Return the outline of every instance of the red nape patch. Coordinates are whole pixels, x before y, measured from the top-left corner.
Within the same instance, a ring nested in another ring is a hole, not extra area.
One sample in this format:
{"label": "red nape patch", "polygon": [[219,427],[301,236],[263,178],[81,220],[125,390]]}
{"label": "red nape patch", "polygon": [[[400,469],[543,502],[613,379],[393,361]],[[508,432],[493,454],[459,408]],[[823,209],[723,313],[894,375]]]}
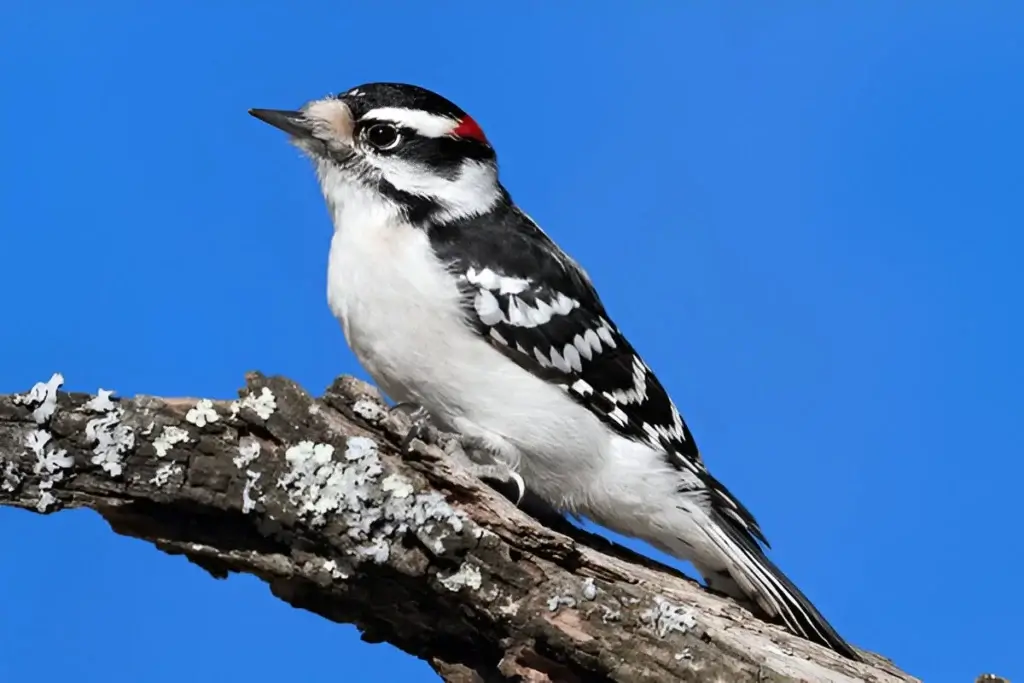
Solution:
{"label": "red nape patch", "polygon": [[487,144],[486,136],[481,128],[474,119],[467,115],[459,123],[457,127],[451,133],[456,136],[473,139]]}

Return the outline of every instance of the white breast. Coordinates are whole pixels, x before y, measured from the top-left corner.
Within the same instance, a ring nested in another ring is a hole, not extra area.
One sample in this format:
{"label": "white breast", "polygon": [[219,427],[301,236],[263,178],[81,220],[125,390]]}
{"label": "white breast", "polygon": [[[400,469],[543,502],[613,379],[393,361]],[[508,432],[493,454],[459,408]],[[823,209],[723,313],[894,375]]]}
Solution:
{"label": "white breast", "polygon": [[410,401],[425,406],[442,428],[481,439],[517,467],[527,481],[544,482],[564,496],[600,471],[608,446],[606,431],[589,411],[572,401],[561,388],[535,377],[505,357],[471,329],[463,311],[456,279],[435,256],[425,233],[382,211],[353,210],[352,199],[334,196],[331,202],[337,228],[331,243],[328,271],[328,302],[358,360],[382,390],[396,401]]}
{"label": "white breast", "polygon": [[445,379],[457,379],[436,366],[447,364],[473,341],[462,323],[457,286],[433,255],[424,232],[397,221],[343,227],[332,238],[328,270],[328,303],[341,323],[348,343],[363,366],[393,399],[420,403],[439,391],[455,388],[437,385]]}

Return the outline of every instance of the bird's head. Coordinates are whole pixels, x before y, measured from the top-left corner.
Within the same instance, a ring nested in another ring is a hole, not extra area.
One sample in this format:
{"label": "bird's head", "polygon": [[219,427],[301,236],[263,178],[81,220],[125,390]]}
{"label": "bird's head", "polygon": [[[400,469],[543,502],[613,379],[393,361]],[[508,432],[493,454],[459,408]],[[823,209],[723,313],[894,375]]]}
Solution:
{"label": "bird's head", "polygon": [[418,86],[396,83],[371,83],[355,87],[342,94],[312,101],[295,110],[251,109],[249,114],[284,131],[314,162],[325,198],[337,215],[339,207],[351,209],[353,204],[372,203],[365,208],[397,212],[413,222],[430,221],[441,223],[479,215],[492,209],[504,196],[499,183],[495,153],[479,125],[468,114],[444,97]]}

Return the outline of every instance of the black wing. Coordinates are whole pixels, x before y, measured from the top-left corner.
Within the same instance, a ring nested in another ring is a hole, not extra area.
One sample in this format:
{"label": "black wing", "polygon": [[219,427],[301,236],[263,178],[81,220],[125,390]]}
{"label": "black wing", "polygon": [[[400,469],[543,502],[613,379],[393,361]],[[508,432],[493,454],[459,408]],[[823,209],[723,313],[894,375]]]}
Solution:
{"label": "black wing", "polygon": [[706,469],[691,432],[655,375],[609,318],[589,278],[575,262],[561,251],[529,217],[511,205],[505,211],[461,223],[442,225],[430,231],[431,244],[459,281],[468,318],[485,340],[528,371],[559,386],[619,434],[664,452],[672,466],[693,472],[709,490],[712,505],[767,545],[756,520]]}

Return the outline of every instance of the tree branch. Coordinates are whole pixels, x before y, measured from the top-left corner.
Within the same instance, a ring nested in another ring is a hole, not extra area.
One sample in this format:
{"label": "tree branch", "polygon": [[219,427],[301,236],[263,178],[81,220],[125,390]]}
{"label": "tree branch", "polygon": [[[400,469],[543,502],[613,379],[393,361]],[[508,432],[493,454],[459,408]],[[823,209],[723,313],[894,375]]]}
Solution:
{"label": "tree branch", "polygon": [[281,600],[336,622],[357,624],[367,642],[387,641],[429,662],[445,681],[611,682],[714,681],[914,681],[881,658],[867,653],[868,664],[857,664],[760,621],[734,602],[712,595],[678,573],[565,524],[560,532],[546,528],[446,459],[438,445],[414,441],[410,453],[397,449],[409,427],[403,416],[387,410],[375,389],[351,377],[340,378],[317,400],[288,379],[251,374],[237,402],[60,393],[60,376],[22,396],[0,396],[0,504],[48,513],[76,506],[98,511],[117,533],[147,540],[166,553],[183,554],[218,578],[239,571],[260,577]]}

